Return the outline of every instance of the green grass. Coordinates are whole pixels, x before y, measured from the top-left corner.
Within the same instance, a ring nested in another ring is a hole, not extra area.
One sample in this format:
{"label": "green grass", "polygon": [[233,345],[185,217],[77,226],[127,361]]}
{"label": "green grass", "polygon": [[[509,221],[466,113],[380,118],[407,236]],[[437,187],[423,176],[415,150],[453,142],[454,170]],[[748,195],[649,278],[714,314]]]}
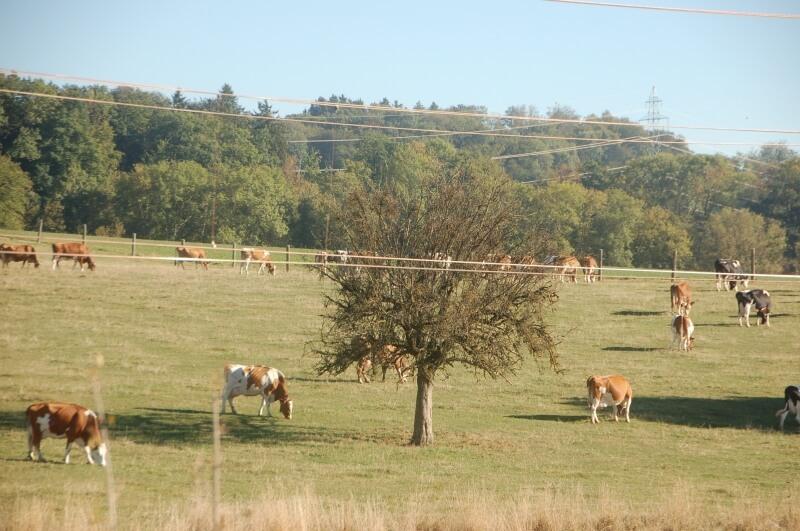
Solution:
{"label": "green grass", "polygon": [[[771,328],[738,328],[733,293],[716,291],[712,281],[693,282],[696,349],[689,353],[670,350],[668,281],[609,281],[594,285],[564,286],[550,320],[562,339],[559,349],[565,373],[556,375],[529,362],[507,381],[480,379],[460,368],[437,380],[434,395],[435,446],[421,449],[406,446],[412,427],[415,385],[387,383],[357,384],[354,369],[338,377],[316,376],[306,343],[319,335],[323,291],[329,286],[313,272],[296,267],[273,278],[240,276],[229,267],[182,271],[171,264],[100,260],[96,273],[20,269],[18,263],[0,273],[0,491],[0,514],[9,511],[20,498],[75,499],[103,508],[106,482],[101,468],[60,464],[64,441],[50,439],[42,444],[48,464],[27,463],[23,411],[33,401],[62,400],[94,406],[88,374],[97,354],[105,357],[102,380],[110,427],[121,519],[145,506],[174,503],[208,492],[211,472],[211,401],[221,390],[224,362],[259,363],[279,367],[289,376],[295,419],[257,418],[257,398],[237,398],[240,416],[224,415],[223,497],[228,503],[260,499],[266,490],[293,493],[309,488],[322,497],[338,500],[375,500],[389,511],[398,509],[409,496],[423,496],[433,504],[446,504],[456,494],[474,490],[503,499],[527,491],[608,491],[642,509],[683,485],[707,507],[782,497],[796,482],[798,432],[793,419],[787,420],[787,433],[777,433],[774,412],[781,407],[783,387],[798,382],[797,358],[800,348],[800,284],[763,282],[777,305]],[[609,422],[608,409],[601,414],[601,425],[591,426],[585,402],[585,378],[591,373],[622,373],[631,380],[634,392],[631,424]],[[73,463],[83,463],[84,457],[74,450]]]}

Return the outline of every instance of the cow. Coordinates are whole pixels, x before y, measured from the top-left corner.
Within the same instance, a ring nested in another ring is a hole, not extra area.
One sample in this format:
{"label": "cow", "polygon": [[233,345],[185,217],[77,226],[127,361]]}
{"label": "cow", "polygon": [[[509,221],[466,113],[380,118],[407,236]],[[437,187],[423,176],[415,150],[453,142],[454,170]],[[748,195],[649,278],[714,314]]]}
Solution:
{"label": "cow", "polygon": [[620,375],[611,375],[607,376],[592,376],[587,379],[588,404],[591,411],[591,423],[600,423],[597,414],[597,409],[611,405],[613,409],[614,420],[618,422],[618,416],[625,412],[626,422],[630,422],[630,408],[632,400],[632,389],[627,379]]}
{"label": "cow", "polygon": [[585,276],[585,281],[590,284],[599,280],[599,266],[597,261],[594,257],[590,255],[586,255],[579,259],[580,265],[582,269]]}
{"label": "cow", "polygon": [[2,259],[3,267],[8,267],[9,262],[22,262],[22,266],[24,269],[28,262],[32,262],[37,269],[40,265],[37,258],[35,248],[30,245],[13,245],[2,243],[0,246],[0,259]]}
{"label": "cow", "polygon": [[225,413],[225,402],[229,403],[233,414],[238,414],[233,404],[233,398],[241,395],[248,396],[260,395],[262,400],[258,415],[262,417],[265,406],[267,410],[267,415],[271,417],[270,404],[276,401],[280,401],[280,411],[286,419],[291,419],[293,412],[293,401],[289,398],[285,375],[277,369],[264,366],[249,366],[234,364],[226,364],[224,368],[224,378],[225,382],[221,399],[221,412]]}
{"label": "cow", "polygon": [[42,439],[52,437],[67,439],[64,457],[64,463],[69,465],[72,444],[76,443],[84,449],[89,464],[95,464],[106,465],[107,448],[102,439],[99,417],[92,411],[79,405],[67,403],[53,402],[43,402],[30,405],[26,410],[28,449],[28,460],[44,461],[40,446]]}
{"label": "cow", "polygon": [[191,247],[179,246],[175,248],[178,258],[175,262],[175,266],[180,265],[182,269],[185,269],[184,261],[190,260],[195,262],[195,267],[197,270],[198,264],[203,266],[205,270],[208,270],[208,263],[206,260],[206,255],[204,249],[197,247]]}
{"label": "cow", "polygon": [[682,315],[674,315],[671,323],[672,337],[672,344],[678,343],[679,350],[688,351],[692,350],[694,343],[694,336],[693,338],[694,326],[692,320],[688,316]]}
{"label": "cow", "polygon": [[328,255],[327,261],[332,263],[336,263],[345,264],[348,262],[349,254],[347,250],[337,250],[336,252]]}
{"label": "cow", "polygon": [[68,243],[52,243],[52,269],[54,270],[59,266],[61,259],[71,259],[74,261],[73,268],[80,263],[82,273],[84,270],[84,266],[87,265],[91,271],[95,271],[95,265],[89,253],[90,249],[85,244],[76,242]]}
{"label": "cow", "polygon": [[558,276],[563,284],[568,276],[573,283],[577,283],[577,272],[581,265],[579,260],[573,256],[551,256],[547,256],[543,264],[544,265],[552,266],[553,277]]}
{"label": "cow", "polygon": [[784,422],[786,418],[790,413],[795,415],[796,420],[800,425],[800,386],[794,385],[790,385],[785,388],[784,396],[785,406],[776,412],[776,416],[780,418],[780,430],[784,430]]}
{"label": "cow", "polygon": [[681,282],[670,286],[671,307],[671,311],[680,315],[688,316],[693,305],[691,289],[687,282]]}
{"label": "cow", "polygon": [[743,270],[740,261],[733,259],[723,259],[717,258],[714,263],[717,292],[721,290],[723,283],[727,291],[737,288],[737,283],[742,282],[745,289],[748,287],[749,280],[747,275],[743,274]]}
{"label": "cow", "polygon": [[739,326],[742,327],[742,320],[746,318],[746,326],[750,327],[749,317],[752,306],[755,305],[758,319],[757,325],[764,324],[769,327],[769,317],[771,310],[771,298],[768,291],[760,289],[754,289],[745,291],[737,291],[735,296],[738,304],[738,316]]}
{"label": "cow", "polygon": [[393,367],[398,377],[398,383],[405,383],[407,379],[407,374],[413,371],[410,357],[402,352],[400,348],[391,344],[383,344],[369,339],[364,335],[354,337],[351,341],[351,351],[361,355],[356,368],[359,383],[371,383],[367,372],[371,370],[375,364],[380,364],[382,371],[382,381],[385,381],[387,369]]}
{"label": "cow", "polygon": [[513,260],[516,265],[515,270],[529,273],[533,273],[539,271],[534,267],[537,263],[534,257],[530,255],[524,255]]}
{"label": "cow", "polygon": [[249,275],[249,267],[251,260],[261,264],[257,274],[261,275],[266,268],[273,277],[276,273],[276,268],[271,260],[271,256],[268,250],[252,248],[242,248],[240,253],[241,260],[245,262],[240,265],[240,275],[243,271],[247,275]]}

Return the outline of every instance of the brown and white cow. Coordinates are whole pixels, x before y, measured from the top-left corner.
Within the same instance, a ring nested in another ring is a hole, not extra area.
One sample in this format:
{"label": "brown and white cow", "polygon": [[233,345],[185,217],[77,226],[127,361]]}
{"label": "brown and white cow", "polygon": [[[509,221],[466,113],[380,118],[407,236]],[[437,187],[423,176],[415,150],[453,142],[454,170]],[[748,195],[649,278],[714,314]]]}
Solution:
{"label": "brown and white cow", "polygon": [[351,350],[361,355],[356,368],[359,383],[371,383],[368,373],[376,363],[382,367],[382,381],[385,381],[387,369],[392,366],[398,378],[398,383],[406,383],[408,375],[413,369],[410,356],[402,352],[400,348],[395,345],[389,344],[380,345],[380,342],[371,341],[364,336],[357,336],[351,340]]}
{"label": "brown and white cow", "polygon": [[245,262],[240,265],[240,275],[243,271],[247,275],[249,275],[249,266],[252,261],[259,263],[260,267],[257,273],[260,276],[266,268],[273,277],[276,273],[276,269],[271,259],[271,255],[268,250],[253,248],[243,248],[240,252],[241,260]]}
{"label": "brown and white cow", "polygon": [[77,242],[71,242],[67,243],[52,243],[52,250],[53,255],[52,260],[52,269],[54,270],[59,266],[61,259],[74,260],[73,268],[80,263],[82,273],[84,270],[84,266],[88,265],[89,269],[95,271],[95,265],[90,255],[90,249],[85,244]]}
{"label": "brown and white cow", "polygon": [[38,268],[40,265],[37,258],[35,248],[30,245],[14,245],[3,243],[0,246],[0,259],[2,262],[4,267],[8,267],[9,262],[22,262],[23,269],[27,264],[29,262],[33,263],[35,268]]}
{"label": "brown and white cow", "polygon": [[203,266],[205,270],[208,270],[208,262],[204,260],[207,258],[204,249],[197,247],[191,247],[179,246],[175,248],[178,258],[175,263],[176,266],[180,264],[181,268],[185,270],[184,263],[186,261],[194,261],[196,270],[199,264]]}
{"label": "brown and white cow", "polygon": [[691,288],[687,282],[680,282],[670,286],[671,307],[671,311],[680,315],[688,316],[693,305]]}
{"label": "brown and white cow", "polygon": [[26,413],[28,437],[28,459],[33,460],[44,461],[40,446],[42,439],[53,437],[67,439],[64,457],[64,463],[69,464],[71,447],[74,442],[84,449],[89,464],[95,464],[106,465],[107,446],[102,439],[99,419],[93,411],[76,404],[53,402],[35,403],[28,407]]}
{"label": "brown and white cow", "polygon": [[688,351],[692,350],[695,340],[693,336],[694,328],[693,322],[688,316],[680,315],[675,315],[672,320],[671,324],[672,336],[672,344],[674,345],[677,340],[679,346],[679,350]]}
{"label": "brown and white cow", "polygon": [[237,414],[233,404],[233,398],[241,395],[248,396],[254,396],[258,395],[262,397],[262,401],[258,416],[263,416],[263,411],[266,406],[268,416],[271,416],[270,405],[276,401],[280,402],[280,410],[286,419],[291,419],[293,412],[293,401],[289,398],[286,379],[283,373],[277,369],[264,366],[250,366],[234,364],[226,364],[224,368],[224,376],[225,382],[222,394],[222,401],[221,412],[224,413],[226,400],[230,405],[233,414]]}
{"label": "brown and white cow", "polygon": [[538,272],[538,269],[534,267],[537,263],[535,258],[530,255],[525,255],[513,260],[516,265],[515,270],[530,273]]}
{"label": "brown and white cow", "polygon": [[577,283],[577,272],[581,267],[580,261],[574,256],[548,256],[542,264],[551,266],[553,277],[558,276],[563,284],[567,276],[573,283]]}
{"label": "brown and white cow", "polygon": [[630,408],[632,400],[632,389],[627,379],[620,375],[611,375],[607,376],[592,376],[587,379],[588,404],[591,411],[591,419],[592,423],[600,423],[597,414],[597,409],[611,405],[613,409],[614,420],[618,422],[618,416],[622,415],[624,410],[626,422],[630,422]]}
{"label": "brown and white cow", "polygon": [[585,276],[585,281],[590,284],[599,280],[599,266],[597,261],[594,257],[590,255],[582,256],[579,261]]}

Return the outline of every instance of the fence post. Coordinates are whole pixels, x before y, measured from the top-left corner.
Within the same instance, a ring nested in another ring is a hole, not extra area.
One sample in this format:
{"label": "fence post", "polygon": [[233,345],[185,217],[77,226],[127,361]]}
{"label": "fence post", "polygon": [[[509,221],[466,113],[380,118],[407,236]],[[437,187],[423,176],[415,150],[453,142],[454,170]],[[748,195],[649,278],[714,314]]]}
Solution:
{"label": "fence post", "polygon": [[285,269],[287,273],[289,272],[290,248],[291,246],[288,244],[287,243],[286,250],[286,262]]}
{"label": "fence post", "polygon": [[136,254],[136,240],[137,236],[135,232],[134,234],[133,232],[132,239],[131,256],[135,256]]}
{"label": "fence post", "polygon": [[232,268],[235,268],[236,266],[236,242],[234,241],[232,245]]}
{"label": "fence post", "polygon": [[751,273],[750,280],[753,281],[755,280],[755,248],[751,248]]}
{"label": "fence post", "polygon": [[598,277],[598,281],[602,281],[603,274],[604,260],[604,250],[600,249],[599,270]]}
{"label": "fence post", "polygon": [[83,224],[83,230],[82,241],[85,245],[86,242],[87,232],[87,225],[85,224]]}
{"label": "fence post", "polygon": [[218,398],[212,395],[212,410],[213,432],[213,477],[212,508],[213,528],[217,530],[221,529],[221,523],[219,507],[221,495],[221,472],[222,460],[221,441],[220,418],[220,403]]}
{"label": "fence post", "polygon": [[671,279],[674,283],[677,268],[678,260],[678,254],[677,250],[674,250],[673,255],[673,263],[671,277]]}
{"label": "fence post", "polygon": [[41,243],[41,239],[43,227],[43,218],[40,218],[39,223],[37,239],[37,243]]}

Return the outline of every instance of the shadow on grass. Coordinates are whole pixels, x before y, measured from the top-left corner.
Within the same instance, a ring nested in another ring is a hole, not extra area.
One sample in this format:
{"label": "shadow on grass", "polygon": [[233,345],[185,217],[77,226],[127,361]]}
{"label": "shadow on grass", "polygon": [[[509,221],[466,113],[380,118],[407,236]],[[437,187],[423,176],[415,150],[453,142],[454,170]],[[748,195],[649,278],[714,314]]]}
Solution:
{"label": "shadow on grass", "polygon": [[738,322],[734,322],[732,323],[693,323],[695,327],[730,327],[737,326],[738,328]]}
{"label": "shadow on grass", "polygon": [[[634,395],[631,407],[631,421],[641,420],[693,427],[748,429],[776,431],[778,424],[774,413],[784,405],[781,397],[733,397],[719,398],[659,397],[637,396],[634,389]],[[563,399],[559,403],[580,409],[581,414],[547,414],[513,415],[509,418],[563,422],[577,422],[590,418],[585,398],[572,397]],[[611,408],[604,408],[597,411],[602,421],[611,418]],[[797,433],[788,419],[786,433]]]}
{"label": "shadow on grass", "polygon": [[645,352],[660,351],[665,350],[664,348],[648,347],[619,346],[610,346],[600,349],[606,351],[629,352]]}
{"label": "shadow on grass", "polygon": [[620,310],[618,311],[612,312],[612,315],[631,316],[650,316],[665,315],[670,312],[664,311],[650,311],[628,310]]}

